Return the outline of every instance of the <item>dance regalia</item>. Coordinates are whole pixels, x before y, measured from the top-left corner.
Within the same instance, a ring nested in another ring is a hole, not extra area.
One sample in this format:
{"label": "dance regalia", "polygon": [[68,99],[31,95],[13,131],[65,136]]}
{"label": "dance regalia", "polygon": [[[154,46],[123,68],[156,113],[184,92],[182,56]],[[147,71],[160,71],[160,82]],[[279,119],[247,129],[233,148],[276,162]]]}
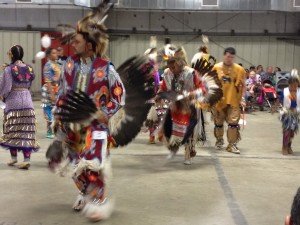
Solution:
{"label": "dance regalia", "polygon": [[[148,113],[146,123],[145,121],[145,126],[148,128],[149,132],[149,141],[150,145],[155,143],[155,137],[157,132],[159,141],[162,141],[163,136],[160,131],[161,126],[164,116],[166,113],[168,107],[168,103],[166,100],[159,98],[155,99],[153,99],[148,102],[153,105],[152,106]],[[160,78],[158,70],[157,69],[155,73],[154,71],[155,83],[155,93],[157,93],[159,88]],[[155,69],[157,66],[156,64]]]}
{"label": "dance regalia", "polygon": [[[73,176],[74,181],[81,193],[77,199],[76,204],[87,203],[83,209],[87,217],[91,217],[94,212],[105,212],[105,216],[98,219],[105,219],[111,214],[112,202],[110,195],[109,184],[110,159],[109,154],[111,147],[124,146],[131,142],[137,135],[141,129],[143,122],[145,121],[151,105],[145,103],[154,96],[153,64],[145,57],[132,57],[120,66],[117,73],[112,64],[106,60],[96,57],[85,64],[77,57],[72,57],[66,61],[63,78],[61,95],[57,103],[57,109],[56,114],[61,127],[57,132],[56,139],[47,152],[47,157],[52,168],[58,164],[62,164],[64,157],[67,156],[68,161],[72,161],[75,165],[75,170]],[[97,117],[99,111],[106,114],[107,120],[98,120]],[[126,88],[126,99],[127,103],[124,107],[125,97],[125,90],[124,85]],[[58,171],[63,172],[64,166]]]}
{"label": "dance regalia", "polygon": [[[197,120],[196,111],[194,107],[191,107],[190,102],[186,99],[179,101],[175,101],[172,106],[171,106],[173,110],[169,109],[166,115],[166,121],[164,125],[164,129],[166,138],[168,142],[168,147],[170,151],[177,152],[180,145],[186,143],[182,141],[184,141],[186,132],[187,132],[189,125],[193,126],[193,122]],[[165,69],[163,81],[159,92],[164,92],[173,91],[181,95],[184,91],[191,92],[195,90],[200,87],[200,82],[197,75],[195,74],[193,69],[186,66],[177,78],[169,69]],[[190,149],[193,151],[195,149]]]}
{"label": "dance regalia", "polygon": [[163,119],[167,111],[168,107],[168,103],[166,100],[162,99],[159,99],[155,100],[151,100],[152,106],[148,114],[145,124],[149,131],[149,142],[150,144],[154,144],[156,135],[158,132],[158,138],[161,142],[163,137],[160,131],[161,125],[163,121]]}
{"label": "dance regalia", "polygon": [[[206,134],[206,129],[205,124],[206,126],[206,115],[207,109],[205,109],[199,108],[201,109],[197,109],[198,119],[198,123],[195,128],[195,141],[199,142],[203,145],[204,145],[208,142]],[[197,61],[202,60],[202,61],[208,63],[206,64],[214,65],[216,61],[215,57],[214,57],[207,53],[205,53],[201,51],[201,52],[196,53],[193,57],[191,63],[193,68],[197,62]],[[202,86],[205,87],[206,85],[204,81],[202,81],[202,77],[199,73],[198,75],[202,83]]]}
{"label": "dance regalia", "polygon": [[64,70],[64,74],[62,86],[62,94],[57,103],[57,107],[60,107],[70,90],[84,92],[90,98],[97,108],[103,112],[107,118],[107,120],[100,121],[96,118],[83,123],[62,124],[62,131],[66,131],[64,140],[71,151],[69,155],[70,159],[75,163],[76,167],[73,178],[80,191],[93,205],[96,201],[99,205],[106,203],[107,193],[105,175],[109,161],[110,132],[108,127],[108,119],[115,114],[125,102],[125,90],[119,76],[110,62],[99,57],[88,59],[85,64],[80,58],[75,56],[67,59]]}
{"label": "dance regalia", "polygon": [[73,178],[78,188],[81,192],[74,205],[74,210],[83,210],[83,214],[91,220],[96,221],[108,218],[111,214],[113,203],[109,186],[110,170],[110,147],[126,146],[138,135],[151,107],[147,102],[155,96],[154,65],[150,59],[144,56],[134,56],[125,61],[116,71],[111,63],[104,58],[105,50],[108,44],[108,37],[104,23],[111,5],[108,0],[104,0],[89,14],[78,23],[75,31],[63,37],[62,42],[66,43],[77,35],[87,36],[96,47],[93,51],[94,57],[83,59],[76,56],[67,59],[64,69],[59,100],[57,101],[55,113],[58,126],[56,133],[56,138],[47,151],[46,156],[52,169],[57,169],[61,175],[66,167],[64,159],[68,162],[73,161],[75,167]]}
{"label": "dance regalia", "polygon": [[[194,69],[187,67],[184,68],[181,74],[177,77],[174,76],[169,69],[166,70],[160,92],[162,97],[166,92],[166,95],[174,95],[174,92],[180,95],[172,97],[173,101],[166,115],[163,127],[165,136],[167,140],[167,146],[171,152],[171,156],[175,154],[181,145],[185,145],[185,164],[190,164],[191,157],[195,156],[195,142],[197,141],[194,130],[198,122],[200,114],[196,111],[199,109],[211,107],[217,103],[222,97],[222,90],[218,81],[216,72],[211,70],[212,66],[206,60],[200,59],[194,65]],[[196,95],[192,99],[188,97],[190,93],[194,93]],[[201,81],[199,74],[202,75]]]}
{"label": "dance regalia", "polygon": [[36,123],[34,107],[29,89],[35,77],[32,67],[20,61],[18,61],[6,67],[4,71],[3,76],[0,82],[0,95],[7,106],[4,111],[3,132],[3,136],[0,143],[1,146],[13,151],[17,154],[17,151],[23,151],[24,157],[30,159],[30,153],[39,149],[36,139]]}
{"label": "dance regalia", "polygon": [[282,123],[283,135],[283,147],[282,151],[285,152],[292,153],[291,144],[292,146],[292,140],[294,136],[298,132],[299,128],[299,124],[300,120],[299,121],[300,107],[300,88],[297,89],[297,91],[296,96],[292,97],[290,92],[289,87],[288,87],[283,90],[283,108],[281,112],[280,113],[280,119]]}
{"label": "dance regalia", "polygon": [[[61,69],[58,63],[54,62],[53,62],[49,60],[44,66],[43,71],[43,79],[45,84],[43,85],[42,90],[42,107],[52,106],[55,105],[56,99],[58,93],[59,87],[59,82],[61,71]],[[54,95],[55,99],[51,99],[51,98],[52,93]],[[47,115],[47,120],[50,120]]]}
{"label": "dance regalia", "polygon": [[44,65],[43,72],[43,80],[45,84],[42,87],[42,104],[45,120],[46,118],[47,124],[47,135],[50,137],[53,133],[51,126],[54,120],[52,113],[53,106],[55,105],[57,98],[59,87],[59,81],[61,73],[61,69],[60,65],[56,62],[50,60]]}
{"label": "dance regalia", "polygon": [[217,140],[216,143],[216,148],[220,149],[223,147],[224,141],[223,137],[224,133],[224,122],[227,121],[228,125],[227,135],[229,144],[226,151],[240,154],[239,150],[236,145],[241,138],[239,130],[239,122],[241,113],[240,110],[240,103],[242,99],[243,95],[243,89],[245,86],[245,72],[244,68],[234,63],[233,65],[227,66],[222,62],[214,65],[214,69],[217,71],[219,79],[222,85],[223,93],[224,97],[216,104],[214,111],[214,120],[215,126],[214,133]]}

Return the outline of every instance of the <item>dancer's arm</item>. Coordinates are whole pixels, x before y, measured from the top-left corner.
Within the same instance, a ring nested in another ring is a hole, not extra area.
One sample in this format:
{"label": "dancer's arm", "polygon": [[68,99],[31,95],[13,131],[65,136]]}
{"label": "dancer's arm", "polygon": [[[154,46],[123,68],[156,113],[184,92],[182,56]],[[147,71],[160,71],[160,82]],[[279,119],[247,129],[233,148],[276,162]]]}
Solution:
{"label": "dancer's arm", "polygon": [[0,96],[2,96],[5,100],[5,98],[11,90],[12,88],[12,83],[11,66],[10,68],[9,66],[5,68],[2,78],[0,81]]}
{"label": "dancer's arm", "polygon": [[108,73],[109,89],[110,94],[110,98],[109,102],[105,106],[101,108],[108,118],[109,118],[115,114],[121,107],[125,105],[125,89],[123,84],[119,75],[116,71],[113,65],[109,65]]}

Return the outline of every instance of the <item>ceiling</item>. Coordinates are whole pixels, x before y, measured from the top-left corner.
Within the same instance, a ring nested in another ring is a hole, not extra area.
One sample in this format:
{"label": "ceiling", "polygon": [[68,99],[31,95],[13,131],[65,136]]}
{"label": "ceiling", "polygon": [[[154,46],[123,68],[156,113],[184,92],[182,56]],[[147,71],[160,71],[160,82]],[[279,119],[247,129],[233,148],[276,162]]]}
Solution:
{"label": "ceiling", "polygon": [[[296,12],[300,12],[300,0],[111,0],[115,5],[115,9],[122,10],[137,10],[150,11],[148,10],[157,11],[229,11],[277,11]],[[16,4],[27,4],[27,7],[31,7],[36,8],[42,5],[60,5],[61,7],[68,6],[72,6],[76,7],[80,6],[89,7],[95,7],[102,0],[0,0],[0,3],[4,4],[8,4],[12,6],[12,7]]]}

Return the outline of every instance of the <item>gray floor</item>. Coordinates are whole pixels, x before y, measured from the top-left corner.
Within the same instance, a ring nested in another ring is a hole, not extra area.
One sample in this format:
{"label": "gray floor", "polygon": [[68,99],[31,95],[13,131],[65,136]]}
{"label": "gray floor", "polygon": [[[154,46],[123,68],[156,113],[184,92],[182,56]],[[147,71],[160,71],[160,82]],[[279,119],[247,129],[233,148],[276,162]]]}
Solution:
{"label": "gray floor", "polygon": [[[281,133],[278,115],[272,115],[266,112],[259,112],[252,115],[247,115],[248,126],[242,132],[243,139],[240,145],[242,154],[239,156],[217,151],[210,147],[198,149],[198,154],[191,166],[184,166],[182,152],[171,162],[166,161],[167,150],[161,145],[147,145],[147,134],[142,134],[130,145],[123,149],[116,149],[112,151],[114,179],[114,191],[117,202],[115,212],[110,220],[99,223],[105,225],[205,225],[221,224],[229,225],[233,224],[266,225],[283,224],[284,218],[289,212],[293,196],[300,185],[300,144],[299,135],[294,142],[295,156],[284,156],[280,155],[281,141]],[[9,160],[9,154],[3,150],[0,155],[0,225],[74,225],[89,224],[83,216],[72,212],[71,206],[77,193],[73,183],[69,177],[62,178],[48,171],[45,158],[45,151],[50,141],[44,138],[45,125],[39,103],[36,101],[36,111],[38,115],[38,138],[42,148],[32,156],[32,166],[29,171],[21,171],[15,168],[7,167],[5,163]],[[210,123],[209,128],[210,140],[214,141],[211,136],[212,124]]]}

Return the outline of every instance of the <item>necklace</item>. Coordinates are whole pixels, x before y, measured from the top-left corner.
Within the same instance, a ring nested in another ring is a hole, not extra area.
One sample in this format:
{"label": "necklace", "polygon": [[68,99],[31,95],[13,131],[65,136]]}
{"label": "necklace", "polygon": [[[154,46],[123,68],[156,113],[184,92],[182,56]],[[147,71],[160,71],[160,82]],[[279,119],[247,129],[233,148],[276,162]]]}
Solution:
{"label": "necklace", "polygon": [[181,74],[177,76],[174,75],[172,83],[172,88],[175,92],[180,93],[182,92],[183,87],[183,83],[181,78]]}
{"label": "necklace", "polygon": [[224,62],[222,66],[222,71],[223,75],[229,76],[230,74],[231,76],[232,70],[232,65],[229,66],[224,64]]}
{"label": "necklace", "polygon": [[77,90],[85,91],[86,90],[87,82],[87,77],[90,69],[89,65],[82,63],[81,62],[80,67],[79,76],[77,84]]}

